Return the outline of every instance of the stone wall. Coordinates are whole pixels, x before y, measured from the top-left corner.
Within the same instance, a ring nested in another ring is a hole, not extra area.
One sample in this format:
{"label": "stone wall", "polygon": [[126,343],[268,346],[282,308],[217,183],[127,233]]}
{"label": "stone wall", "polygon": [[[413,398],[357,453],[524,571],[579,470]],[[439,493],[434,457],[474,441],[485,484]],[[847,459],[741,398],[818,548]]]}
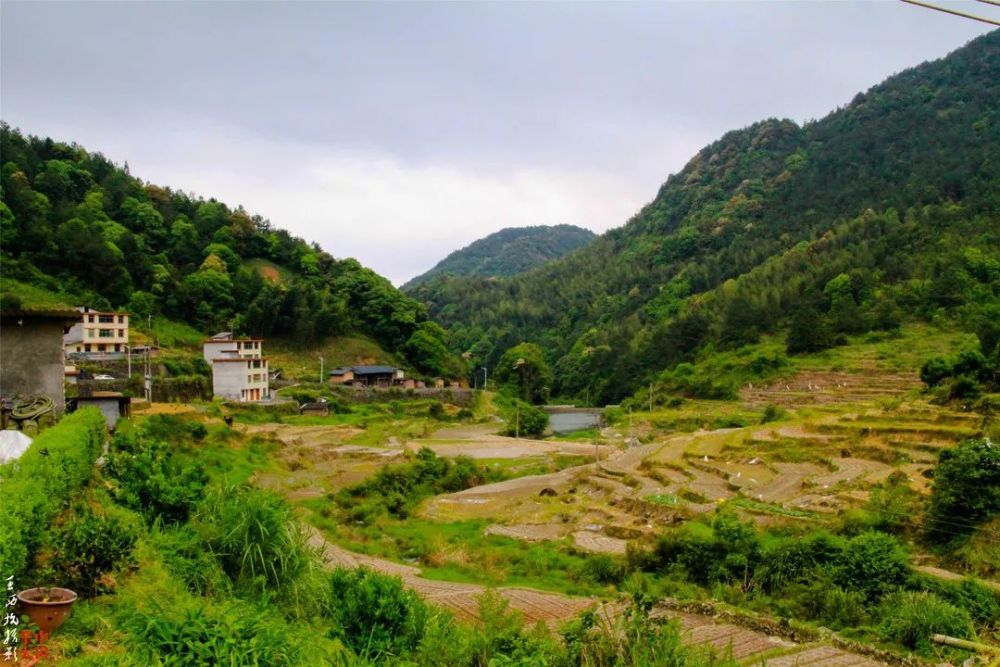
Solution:
{"label": "stone wall", "polygon": [[21,317],[4,317],[0,322],[0,396],[11,397],[17,395],[34,397],[46,396],[52,399],[57,414],[63,413],[65,400],[64,388],[63,323],[61,319],[25,316]]}

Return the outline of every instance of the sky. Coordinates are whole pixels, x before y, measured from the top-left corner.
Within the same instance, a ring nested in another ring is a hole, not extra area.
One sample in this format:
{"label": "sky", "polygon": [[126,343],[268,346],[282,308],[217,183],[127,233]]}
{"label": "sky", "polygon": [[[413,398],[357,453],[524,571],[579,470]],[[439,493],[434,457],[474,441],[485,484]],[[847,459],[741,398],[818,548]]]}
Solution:
{"label": "sky", "polygon": [[[505,227],[569,223],[601,232],[621,225],[654,197],[659,186],[704,146],[727,132],[773,116],[802,122],[822,117],[895,72],[944,55],[990,29],[988,25],[896,2],[506,2],[502,3],[20,2],[0,1],[0,118],[28,133],[74,142],[101,153],[147,181],[242,206],[339,257],[354,257],[398,284],[430,268],[452,251]],[[937,3],[1000,19],[987,3]]]}

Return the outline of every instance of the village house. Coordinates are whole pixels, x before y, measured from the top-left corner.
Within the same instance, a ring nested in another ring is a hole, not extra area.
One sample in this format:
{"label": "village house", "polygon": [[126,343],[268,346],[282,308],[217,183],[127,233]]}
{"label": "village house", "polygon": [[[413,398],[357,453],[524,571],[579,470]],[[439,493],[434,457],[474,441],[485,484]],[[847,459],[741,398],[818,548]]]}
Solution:
{"label": "village house", "polygon": [[80,312],[79,319],[62,338],[66,356],[77,355],[84,358],[121,358],[128,352],[129,336],[129,313],[121,311],[100,311],[85,306],[75,309]]}
{"label": "village house", "polygon": [[64,379],[65,369],[63,335],[78,321],[79,313],[71,308],[14,306],[8,307],[6,303],[0,310],[0,396],[6,399],[47,397],[52,400],[54,414],[62,414],[65,402]]}
{"label": "village house", "polygon": [[379,365],[361,365],[330,370],[328,375],[330,383],[334,385],[360,387],[387,388],[404,384],[404,371],[391,366]]}
{"label": "village house", "polygon": [[262,356],[262,339],[243,339],[233,338],[232,332],[223,332],[203,341],[203,357],[212,366],[213,388],[213,395],[228,400],[243,402],[259,401],[270,398],[268,360]]}

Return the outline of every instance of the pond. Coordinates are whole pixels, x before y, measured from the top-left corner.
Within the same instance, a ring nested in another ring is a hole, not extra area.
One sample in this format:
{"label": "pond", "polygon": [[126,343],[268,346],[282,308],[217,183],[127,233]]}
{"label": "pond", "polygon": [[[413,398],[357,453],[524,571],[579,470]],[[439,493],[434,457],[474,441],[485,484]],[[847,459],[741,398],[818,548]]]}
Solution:
{"label": "pond", "polygon": [[600,413],[600,410],[590,410],[586,409],[574,410],[562,410],[549,412],[550,428],[554,434],[560,434],[589,429],[597,426]]}

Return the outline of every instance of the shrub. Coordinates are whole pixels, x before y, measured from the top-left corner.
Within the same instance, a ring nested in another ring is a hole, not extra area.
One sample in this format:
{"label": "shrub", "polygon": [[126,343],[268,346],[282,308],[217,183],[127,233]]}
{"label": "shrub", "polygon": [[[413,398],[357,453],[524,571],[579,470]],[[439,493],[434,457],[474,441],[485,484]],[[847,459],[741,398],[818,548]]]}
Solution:
{"label": "shrub", "polygon": [[868,601],[875,601],[904,583],[909,572],[909,560],[905,551],[895,538],[887,534],[875,531],[868,531],[849,540],[838,564],[836,577],[837,583],[847,590],[860,591]]}
{"label": "shrub", "polygon": [[116,435],[114,442],[116,450],[109,455],[105,472],[117,482],[110,491],[118,503],[142,513],[150,523],[158,519],[168,523],[180,523],[186,521],[193,508],[202,497],[207,478],[202,468],[194,464],[182,466],[175,460],[173,447],[160,440],[152,440],[140,433],[130,433],[126,435]]}
{"label": "shrub", "polygon": [[624,576],[625,570],[623,563],[611,556],[606,554],[599,554],[588,557],[585,561],[582,568],[582,575],[587,579],[599,584],[616,584],[620,583]]}
{"label": "shrub", "polygon": [[932,541],[942,543],[956,541],[974,530],[975,525],[1000,514],[1000,449],[987,438],[966,440],[952,449],[942,451],[935,472],[926,536]]}
{"label": "shrub", "polygon": [[85,505],[80,505],[50,540],[55,554],[49,564],[54,576],[60,576],[67,586],[87,598],[109,591],[112,587],[105,575],[131,568],[135,563],[132,553],[137,539],[135,531],[122,524],[118,519],[98,514]]}
{"label": "shrub", "polygon": [[416,593],[403,587],[401,579],[380,574],[364,568],[353,570],[338,568],[328,576],[328,587],[322,608],[324,615],[335,622],[335,636],[362,657],[370,659],[389,656],[399,656],[415,649],[424,635],[428,619],[433,615],[430,608]]}
{"label": "shrub", "polygon": [[758,574],[758,579],[764,590],[771,592],[814,575],[817,569],[831,566],[842,557],[845,546],[844,540],[825,532],[816,532],[803,537],[786,538],[769,544],[763,551],[761,560],[763,564]]}
{"label": "shrub", "polygon": [[507,436],[542,435],[549,425],[549,417],[545,411],[520,400],[514,400],[502,411],[506,424],[504,432]]}
{"label": "shrub", "polygon": [[765,408],[764,412],[761,418],[761,424],[764,424],[782,419],[787,416],[787,412],[779,406],[773,404],[769,404]]}
{"label": "shrub", "polygon": [[931,645],[930,638],[932,634],[938,633],[960,638],[968,638],[975,635],[968,613],[948,603],[931,593],[907,591],[888,596],[882,606],[881,613],[882,619],[878,629],[879,633],[883,639],[896,642],[908,648],[926,654],[930,653]]}
{"label": "shrub", "polygon": [[750,586],[761,557],[760,543],[752,525],[742,523],[734,517],[719,513],[713,520],[711,527],[695,522],[690,522],[661,536],[653,556],[653,562],[661,567],[676,564],[682,566],[691,578],[700,584],[721,583],[738,583],[746,589]]}
{"label": "shrub", "polygon": [[78,490],[91,478],[94,462],[99,454],[106,435],[104,416],[96,408],[88,408],[65,417],[55,426],[42,432],[23,455],[15,462],[0,468],[0,487],[3,497],[0,505],[0,572],[19,580],[52,520]]}

